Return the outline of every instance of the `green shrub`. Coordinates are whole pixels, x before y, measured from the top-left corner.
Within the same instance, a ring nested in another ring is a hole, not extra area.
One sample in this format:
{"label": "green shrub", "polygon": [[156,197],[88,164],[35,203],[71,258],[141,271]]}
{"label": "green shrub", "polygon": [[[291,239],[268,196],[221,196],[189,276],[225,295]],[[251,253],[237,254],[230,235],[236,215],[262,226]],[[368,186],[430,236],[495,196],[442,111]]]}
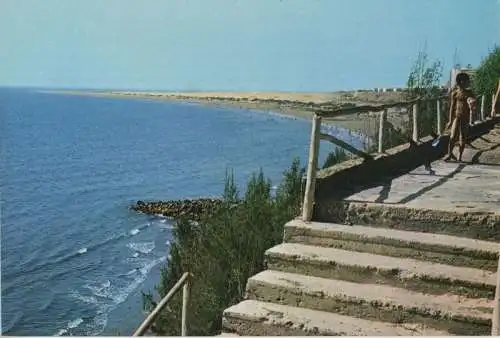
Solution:
{"label": "green shrub", "polygon": [[436,96],[439,92],[438,88],[442,75],[443,68],[440,61],[436,60],[431,62],[425,49],[418,53],[417,58],[413,64],[407,79],[408,95],[408,99],[413,99],[417,97],[430,98]]}
{"label": "green shrub", "polygon": [[323,165],[323,169],[326,168],[330,167],[334,165],[347,160],[351,158],[350,157],[345,150],[342,149],[337,147],[333,152],[330,152],[327,156]]}
{"label": "green shrub", "polygon": [[[489,54],[481,63],[476,72],[474,79],[474,89],[477,95],[486,95],[486,102],[485,110],[488,115],[491,110],[491,97],[496,91],[500,78],[500,46],[495,46],[493,50]],[[498,115],[498,108],[497,113]]]}
{"label": "green shrub", "polygon": [[496,91],[500,77],[500,46],[495,46],[495,47],[484,60],[483,60],[478,68],[474,77],[474,87],[476,94],[480,95],[484,94],[489,95],[493,94]]}
{"label": "green shrub", "polygon": [[[427,99],[438,96],[440,93],[439,85],[442,77],[443,68],[439,59],[431,62],[425,49],[420,51],[409,73],[407,82],[408,92],[408,99],[413,99],[420,97]],[[436,111],[436,107],[432,106],[428,106],[426,101],[421,101],[419,108],[418,123],[420,137],[429,135],[436,132],[437,120]],[[404,138],[408,139],[413,127],[412,111],[410,107],[408,114],[409,119]]]}

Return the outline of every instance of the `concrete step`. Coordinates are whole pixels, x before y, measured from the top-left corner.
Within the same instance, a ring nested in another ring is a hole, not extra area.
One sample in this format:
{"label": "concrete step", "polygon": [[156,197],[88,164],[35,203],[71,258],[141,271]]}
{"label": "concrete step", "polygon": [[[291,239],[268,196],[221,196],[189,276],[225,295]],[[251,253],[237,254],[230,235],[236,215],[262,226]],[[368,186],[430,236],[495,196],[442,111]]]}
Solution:
{"label": "concrete step", "polygon": [[500,241],[500,211],[494,212],[463,210],[441,210],[426,208],[413,208],[403,204],[391,204],[351,201],[341,201],[333,199],[331,200],[318,200],[316,204],[313,219],[321,222],[346,223],[365,225],[402,230],[436,233],[489,241]]}
{"label": "concrete step", "polygon": [[265,302],[274,302],[284,305],[294,306],[360,318],[392,323],[403,323],[422,324],[440,331],[446,331],[451,334],[466,335],[486,335],[490,333],[493,301],[486,299],[468,298],[456,295],[444,294],[439,296],[419,293],[384,285],[361,284],[269,270],[266,270],[250,278],[247,285],[247,295],[249,299]]}
{"label": "concrete step", "polygon": [[496,272],[498,263],[498,254],[500,250],[500,243],[446,235],[398,230],[368,226],[335,224],[335,223],[306,222],[299,220],[294,220],[285,224],[285,232],[284,241],[286,242],[328,247],[361,252],[366,252],[396,257],[406,257],[450,265],[477,268]]}
{"label": "concrete step", "polygon": [[251,300],[247,300],[225,310],[223,316],[223,330],[234,332],[241,336],[335,336],[339,335],[350,336],[429,336],[447,336],[448,332],[433,329],[420,324],[397,324],[380,322],[345,316],[337,314],[301,308]]}
{"label": "concrete step", "polygon": [[440,295],[450,293],[472,297],[489,298],[493,299],[496,285],[496,273],[484,270],[446,265],[405,258],[401,258],[330,248],[291,243],[284,243],[265,251],[267,269],[302,274],[312,276],[362,283],[384,284],[406,288],[410,290]]}

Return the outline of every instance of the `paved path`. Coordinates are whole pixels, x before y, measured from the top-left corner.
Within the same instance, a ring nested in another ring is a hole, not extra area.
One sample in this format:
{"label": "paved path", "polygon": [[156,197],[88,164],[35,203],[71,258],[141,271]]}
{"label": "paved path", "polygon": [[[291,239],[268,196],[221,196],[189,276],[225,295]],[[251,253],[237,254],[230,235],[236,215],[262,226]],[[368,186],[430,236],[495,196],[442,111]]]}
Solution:
{"label": "paved path", "polygon": [[464,154],[464,163],[445,162],[440,160],[433,163],[431,173],[422,166],[385,184],[351,195],[347,200],[365,202],[372,202],[403,205],[413,208],[431,209],[453,211],[483,212],[500,214],[500,123],[487,134],[475,140],[466,150]]}
{"label": "paved path", "polygon": [[409,335],[485,335],[490,333],[498,249],[500,245],[499,225],[500,205],[500,123],[497,128],[473,142],[464,159],[470,163],[450,163],[434,161],[432,173],[422,167],[379,186],[353,195],[347,199],[365,202],[344,204],[332,202],[331,214],[327,200],[324,206],[326,216],[332,223],[306,222],[295,220],[285,225],[284,243],[265,251],[267,269],[250,278],[246,288],[246,300],[225,310],[223,316],[223,330],[243,336],[270,335],[374,335],[378,336]]}

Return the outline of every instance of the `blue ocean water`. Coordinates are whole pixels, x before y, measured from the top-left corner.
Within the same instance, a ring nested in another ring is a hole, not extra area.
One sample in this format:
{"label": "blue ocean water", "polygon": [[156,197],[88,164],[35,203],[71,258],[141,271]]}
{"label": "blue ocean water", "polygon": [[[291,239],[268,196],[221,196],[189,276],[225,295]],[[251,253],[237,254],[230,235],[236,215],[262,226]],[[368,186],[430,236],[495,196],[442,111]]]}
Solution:
{"label": "blue ocean water", "polygon": [[[310,121],[286,118],[280,115],[246,110],[222,109],[191,104],[139,99],[124,99],[54,94],[24,89],[0,89],[1,135],[1,259],[2,333],[10,335],[71,335],[130,334],[144,318],[141,307],[141,291],[153,290],[168,254],[172,223],[166,219],[138,214],[127,208],[137,200],[179,199],[221,195],[226,168],[233,168],[236,181],[242,190],[249,176],[261,167],[276,186],[283,173],[297,155],[304,164],[307,157],[310,133]],[[322,144],[320,162],[333,147]],[[350,138],[345,131],[333,130],[344,138]]]}

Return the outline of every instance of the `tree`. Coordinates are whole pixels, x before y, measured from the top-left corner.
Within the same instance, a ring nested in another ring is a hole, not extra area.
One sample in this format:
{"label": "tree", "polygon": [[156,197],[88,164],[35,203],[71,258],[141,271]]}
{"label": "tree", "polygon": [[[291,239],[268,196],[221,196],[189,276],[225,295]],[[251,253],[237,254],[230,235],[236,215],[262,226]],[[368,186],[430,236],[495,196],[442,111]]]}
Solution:
{"label": "tree", "polygon": [[[480,65],[477,69],[474,79],[474,88],[477,95],[488,95],[485,97],[491,98],[491,95],[496,91],[500,78],[500,46],[495,46],[490,52],[488,56],[482,61]],[[488,107],[486,107],[487,111],[491,109],[491,100],[486,100]]]}
{"label": "tree", "polygon": [[443,68],[440,61],[436,60],[431,62],[424,47],[424,50],[420,51],[410,71],[407,82],[408,94],[408,98],[413,99],[419,97],[426,98],[430,98],[439,93],[439,86],[442,75]]}
{"label": "tree", "polygon": [[[407,99],[414,99],[420,96],[424,100],[420,102],[419,119],[419,131],[420,135],[428,135],[436,131],[435,129],[437,121],[436,112],[436,107],[426,100],[434,97],[438,95],[442,92],[439,86],[442,76],[443,68],[439,60],[430,61],[425,48],[419,52],[415,61],[410,71],[407,82],[408,92]],[[411,109],[408,113],[409,118],[407,132],[408,134],[412,129]]]}

